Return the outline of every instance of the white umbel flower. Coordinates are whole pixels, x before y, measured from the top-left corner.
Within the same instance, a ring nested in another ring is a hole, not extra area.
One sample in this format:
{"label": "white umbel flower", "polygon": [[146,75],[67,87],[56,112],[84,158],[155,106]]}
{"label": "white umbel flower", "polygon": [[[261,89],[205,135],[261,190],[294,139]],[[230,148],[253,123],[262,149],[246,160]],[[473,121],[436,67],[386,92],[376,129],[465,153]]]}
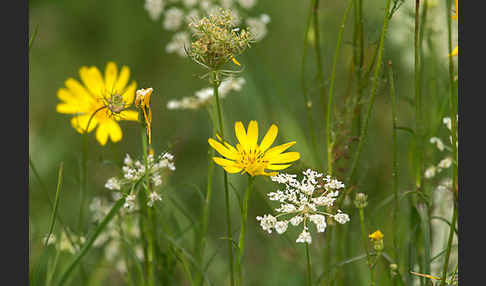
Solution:
{"label": "white umbel flower", "polygon": [[429,141],[431,142],[429,143],[435,144],[437,148],[441,151],[445,150],[444,149],[444,145],[441,139],[437,137],[431,137]]}
{"label": "white umbel flower", "polygon": [[[275,216],[267,214],[262,217],[256,217],[260,221],[263,229],[270,233],[273,227],[280,234],[286,231],[289,223],[293,226],[299,226],[303,221],[303,230],[296,242],[300,242],[311,243],[311,236],[308,227],[308,221],[312,222],[316,226],[317,232],[325,232],[327,225],[326,216],[329,216],[342,225],[350,220],[348,215],[339,210],[337,214],[331,214],[326,211],[328,207],[332,207],[339,194],[339,191],[345,187],[342,182],[329,176],[325,177],[320,173],[309,169],[303,172],[303,178],[299,181],[296,175],[292,174],[280,173],[275,176],[271,177],[271,180],[280,184],[284,184],[286,188],[267,194],[270,200],[279,202],[280,206],[274,210],[279,214]],[[286,217],[286,219],[278,221],[279,217]]]}
{"label": "white umbel flower", "polygon": [[121,187],[118,178],[114,177],[113,177],[109,179],[108,180],[105,185],[105,189],[106,188],[110,190],[120,190]]}

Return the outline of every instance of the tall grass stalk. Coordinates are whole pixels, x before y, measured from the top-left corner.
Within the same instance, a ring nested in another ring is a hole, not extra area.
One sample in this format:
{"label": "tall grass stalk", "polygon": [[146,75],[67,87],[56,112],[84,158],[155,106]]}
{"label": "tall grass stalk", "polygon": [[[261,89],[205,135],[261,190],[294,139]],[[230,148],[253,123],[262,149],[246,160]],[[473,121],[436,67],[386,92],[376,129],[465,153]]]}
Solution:
{"label": "tall grass stalk", "polygon": [[359,208],[360,222],[362,239],[363,243],[363,246],[365,250],[367,260],[367,264],[370,274],[370,285],[374,286],[375,285],[374,276],[374,268],[371,262],[371,257],[368,248],[368,244],[367,233],[365,229],[365,225],[364,210],[363,208]]}
{"label": "tall grass stalk", "polygon": [[383,53],[384,45],[384,41],[388,26],[391,0],[387,0],[386,5],[384,19],[378,49],[377,60],[376,67],[373,79],[371,93],[369,100],[368,107],[365,119],[364,124],[361,130],[358,146],[353,159],[350,170],[347,177],[347,181],[350,182],[354,176],[359,159],[367,132],[369,121],[374,104],[374,101],[378,85],[379,76],[381,68],[382,62]]}
{"label": "tall grass stalk", "polygon": [[[204,261],[204,257],[206,242],[206,237],[210,212],[211,201],[212,191],[212,186],[214,170],[214,163],[213,158],[215,153],[213,148],[209,146],[208,151],[208,169],[207,184],[205,200],[203,206],[201,227],[200,236],[200,241],[199,246],[198,257],[200,265],[203,265]],[[214,123],[213,115],[212,117],[210,110],[208,110],[209,115],[211,119],[212,125],[212,131],[213,137],[215,134],[216,126]],[[198,285],[202,285],[203,281],[202,277],[198,275],[197,280]]]}
{"label": "tall grass stalk", "polygon": [[[400,203],[398,189],[398,158],[397,125],[397,102],[396,98],[394,81],[393,72],[392,62],[391,59],[388,63],[389,70],[388,77],[390,85],[390,91],[392,111],[392,144],[393,148],[392,155],[393,160],[392,167],[393,165],[392,178],[393,176],[392,187],[394,196],[393,227],[393,238],[394,254],[394,258],[398,266],[399,263],[399,252],[398,215],[400,211]],[[396,284],[396,279],[393,279],[395,286]]]}
{"label": "tall grass stalk", "polygon": [[[155,286],[154,262],[155,252],[154,244],[155,234],[154,236],[155,224],[153,212],[152,207],[144,207],[144,214],[147,218],[146,230],[148,243],[147,256],[146,255],[147,274],[148,286]],[[148,151],[147,140],[147,135],[145,127],[141,125],[141,134],[143,153],[145,168],[145,172],[144,179],[145,183],[144,188],[146,199],[152,191],[152,184],[149,177]]]}
{"label": "tall grass stalk", "polygon": [[338,34],[337,42],[333,60],[333,63],[331,76],[329,92],[327,105],[326,118],[326,131],[327,153],[327,171],[331,176],[333,172],[333,145],[334,143],[332,139],[331,129],[332,121],[331,122],[332,116],[332,103],[334,92],[334,87],[336,74],[336,70],[339,56],[339,52],[341,47],[342,39],[344,28],[348,15],[355,0],[349,0],[345,9]]}
{"label": "tall grass stalk", "polygon": [[251,192],[253,187],[253,177],[248,174],[248,183],[247,188],[245,192],[241,214],[241,219],[240,234],[238,243],[239,253],[238,257],[237,266],[239,278],[239,285],[242,285],[243,278],[242,267],[243,257],[244,255],[245,243],[246,225],[248,213],[248,203],[251,196]]}
{"label": "tall grass stalk", "polygon": [[356,0],[354,7],[354,15],[353,56],[353,67],[356,73],[357,85],[357,94],[356,103],[353,120],[354,121],[353,126],[355,126],[358,134],[359,135],[361,127],[361,100],[363,92],[362,84],[363,78],[362,73],[363,69],[364,57],[364,38],[363,19],[362,0]]}
{"label": "tall grass stalk", "polygon": [[[230,281],[232,286],[236,285],[235,284],[234,279],[233,254],[232,244],[231,223],[231,217],[229,199],[229,193],[227,175],[226,171],[223,170],[223,174],[225,195],[226,212],[227,228],[227,239],[228,255],[228,259],[230,271]],[[221,109],[218,90],[220,83],[221,83],[218,76],[218,71],[212,71],[211,74],[212,75],[213,93],[215,100],[218,121],[219,123],[219,129],[220,135],[223,141],[225,140],[223,126],[222,118]]]}
{"label": "tall grass stalk", "polygon": [[307,285],[310,286],[312,285],[312,270],[310,257],[309,248],[309,243],[305,243],[306,258],[307,266]]}
{"label": "tall grass stalk", "polygon": [[[452,189],[454,206],[452,219],[450,225],[449,234],[441,279],[441,286],[445,285],[451,250],[458,210],[457,207],[457,199],[458,195],[457,178],[458,171],[457,140],[457,108],[455,95],[454,74],[454,65],[452,56],[449,56],[449,87],[450,94],[449,101],[451,124],[451,130],[453,154],[452,175]],[[451,18],[452,0],[448,0],[446,4],[446,13],[448,29],[448,47],[449,55],[452,53],[452,35]]]}
{"label": "tall grass stalk", "polygon": [[[311,135],[311,140],[314,156],[318,158],[319,165],[322,165],[321,158],[318,151],[316,140],[315,130],[315,126],[312,114],[312,100],[309,99],[305,85],[305,67],[307,52],[307,43],[310,31],[310,25],[313,14],[314,5],[315,4],[311,3],[309,11],[306,22],[306,27],[304,37],[303,53],[302,57],[301,78],[301,83],[303,91],[304,102],[306,110],[307,118],[308,123]],[[318,35],[314,29],[315,41]],[[320,66],[320,59],[318,62],[318,66]],[[318,0],[314,0],[315,3]],[[320,51],[320,48],[316,49]]]}

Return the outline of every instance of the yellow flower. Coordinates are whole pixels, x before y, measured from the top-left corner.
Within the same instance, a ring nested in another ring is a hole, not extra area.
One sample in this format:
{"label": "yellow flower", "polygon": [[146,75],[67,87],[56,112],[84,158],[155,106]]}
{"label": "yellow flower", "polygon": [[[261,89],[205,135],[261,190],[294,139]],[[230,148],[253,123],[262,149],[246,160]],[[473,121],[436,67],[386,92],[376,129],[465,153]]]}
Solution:
{"label": "yellow flower", "polygon": [[278,132],[277,126],[273,124],[268,131],[259,145],[257,144],[258,138],[258,123],[255,121],[250,121],[247,133],[241,121],[237,121],[234,128],[236,136],[239,142],[235,148],[226,142],[222,142],[223,140],[218,136],[219,142],[211,138],[208,139],[209,145],[226,158],[213,157],[214,161],[225,169],[229,173],[246,172],[252,176],[260,175],[275,176],[278,172],[265,172],[266,169],[271,170],[282,170],[292,165],[286,164],[298,160],[301,155],[297,152],[292,152],[282,153],[295,144],[295,140],[269,149],[275,140]]}
{"label": "yellow flower", "polygon": [[108,62],[105,71],[104,77],[96,66],[88,67],[84,66],[80,68],[79,73],[82,83],[72,78],[68,78],[65,82],[65,88],[60,88],[57,93],[57,97],[62,101],[56,107],[57,112],[65,114],[71,114],[76,115],[71,119],[71,124],[79,133],[92,132],[97,126],[96,137],[97,141],[104,147],[109,137],[113,143],[122,140],[122,131],[117,121],[123,120],[138,121],[138,112],[126,109],[132,104],[135,96],[136,84],[134,80],[128,85],[130,74],[130,69],[124,65],[118,74],[117,65],[113,62]]}
{"label": "yellow flower", "polygon": [[141,88],[143,89],[137,90],[136,94],[135,105],[141,109],[143,110],[144,117],[146,125],[147,133],[149,141],[149,146],[151,143],[151,127],[152,115],[150,105],[150,100],[153,89],[151,88],[145,89]]}
{"label": "yellow flower", "polygon": [[[458,0],[455,0],[454,5],[455,3],[455,15],[450,16],[457,21],[458,21]],[[449,56],[458,56],[458,46],[456,46]]]}
{"label": "yellow flower", "polygon": [[376,241],[382,240],[384,236],[380,230],[378,230],[373,233],[369,235],[369,238]]}

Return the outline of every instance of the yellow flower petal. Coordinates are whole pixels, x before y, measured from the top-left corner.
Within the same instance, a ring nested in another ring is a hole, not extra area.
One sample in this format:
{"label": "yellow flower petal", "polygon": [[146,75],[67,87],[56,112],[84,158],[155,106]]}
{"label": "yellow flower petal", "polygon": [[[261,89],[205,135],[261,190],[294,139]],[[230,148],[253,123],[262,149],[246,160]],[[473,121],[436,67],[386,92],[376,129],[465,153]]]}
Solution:
{"label": "yellow flower petal", "polygon": [[291,164],[281,165],[275,165],[271,164],[267,166],[266,169],[273,170],[282,170],[291,166]]}
{"label": "yellow flower petal", "polygon": [[120,141],[122,137],[122,132],[120,126],[113,120],[107,120],[98,126],[98,128],[96,134],[96,138],[103,147],[106,143],[108,139],[109,136],[111,140],[111,141],[116,142]]}
{"label": "yellow flower petal", "polygon": [[241,171],[242,169],[241,167],[229,166],[225,166],[222,168],[224,168],[226,172],[231,173],[237,173]]}
{"label": "yellow flower petal", "polygon": [[237,159],[238,155],[236,152],[233,152],[227,148],[217,141],[211,138],[209,138],[208,141],[209,145],[217,151],[218,153],[227,158],[235,160]]}
{"label": "yellow flower petal", "polygon": [[214,162],[221,166],[225,167],[226,166],[231,166],[236,167],[235,162],[233,161],[228,160],[223,158],[217,157],[213,157]]}
{"label": "yellow flower petal", "polygon": [[457,56],[458,56],[458,46],[456,46],[452,52],[453,53],[449,54],[450,57]]}
{"label": "yellow flower petal", "polygon": [[255,149],[256,145],[257,147],[258,135],[258,124],[255,120],[251,120],[253,121],[250,121],[247,132],[247,141],[249,145],[250,149]]}
{"label": "yellow flower petal", "polygon": [[263,139],[259,147],[261,152],[265,152],[274,142],[277,136],[278,132],[278,128],[274,123],[269,129]]}
{"label": "yellow flower petal", "polygon": [[235,134],[243,149],[249,149],[247,148],[248,144],[247,141],[247,137],[245,129],[241,121],[237,121],[239,122],[236,122],[234,127],[235,131]]}
{"label": "yellow flower petal", "polygon": [[117,120],[123,120],[134,121],[138,121],[138,112],[133,110],[124,110],[126,111],[122,111],[117,118]]}
{"label": "yellow flower petal", "polygon": [[118,92],[120,92],[124,90],[129,80],[130,74],[130,70],[127,66],[123,66],[118,77],[118,79],[115,85],[115,90]]}
{"label": "yellow flower petal", "polygon": [[288,163],[293,162],[299,159],[300,159],[300,154],[297,152],[289,152],[281,154],[270,156],[272,157],[266,157],[266,159],[270,161],[270,163],[274,164],[274,163],[278,164],[283,163]]}
{"label": "yellow flower petal", "polygon": [[133,81],[126,89],[122,96],[123,99],[126,104],[129,105],[133,104],[133,103],[135,96],[137,85],[135,81]]}
{"label": "yellow flower petal", "polygon": [[84,84],[94,97],[103,97],[105,94],[105,87],[103,78],[100,71],[95,67],[94,66],[89,68],[87,67],[81,67],[79,71],[80,77]]}
{"label": "yellow flower petal", "polygon": [[[76,116],[71,119],[71,124],[76,130],[78,132],[82,134],[85,132],[89,121],[91,117],[91,114],[86,114],[84,115]],[[92,131],[97,125],[98,121],[95,116],[93,116],[89,125],[88,133]]]}
{"label": "yellow flower petal", "polygon": [[283,152],[292,146],[296,144],[296,141],[292,141],[281,145],[276,146],[268,150],[265,154],[265,158],[274,156],[279,154]]}
{"label": "yellow flower petal", "polygon": [[116,80],[117,82],[118,70],[116,64],[113,62],[108,62],[106,67],[105,70],[105,78],[104,76],[105,86],[106,90],[111,94],[113,94],[117,92],[117,91],[115,87]]}

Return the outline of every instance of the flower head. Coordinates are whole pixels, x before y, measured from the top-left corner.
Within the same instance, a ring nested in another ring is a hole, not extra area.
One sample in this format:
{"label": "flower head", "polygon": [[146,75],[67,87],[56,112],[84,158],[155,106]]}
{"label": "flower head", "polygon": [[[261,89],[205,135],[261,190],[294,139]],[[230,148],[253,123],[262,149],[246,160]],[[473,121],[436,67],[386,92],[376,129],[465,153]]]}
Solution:
{"label": "flower head", "polygon": [[137,90],[136,94],[135,105],[143,111],[146,128],[149,141],[149,146],[151,143],[151,130],[152,114],[150,106],[150,100],[153,90],[152,88],[142,89],[144,88]]}
{"label": "flower head", "polygon": [[240,29],[235,27],[232,15],[230,10],[219,9],[217,13],[212,14],[208,17],[204,17],[198,21],[192,22],[189,25],[193,32],[194,41],[192,42],[189,54],[194,61],[209,69],[218,70],[225,64],[231,60],[239,65],[235,58],[242,53],[245,49],[249,47],[252,37],[246,29]]}
{"label": "flower head", "polygon": [[[311,243],[312,239],[309,229],[309,223],[314,224],[317,232],[325,232],[327,225],[326,217],[330,217],[342,225],[350,220],[348,215],[338,210],[337,215],[325,212],[332,207],[339,193],[339,190],[345,187],[341,182],[328,176],[325,177],[320,173],[309,169],[303,172],[304,176],[301,181],[296,179],[297,175],[282,173],[275,176],[271,177],[272,181],[285,185],[285,189],[269,193],[268,196],[271,201],[280,201],[280,206],[274,210],[279,214],[274,216],[269,214],[257,217],[263,230],[271,233],[274,228],[280,235],[287,230],[289,223],[294,226],[299,226],[303,221],[303,230],[295,242],[306,243]],[[284,219],[280,218],[288,217]]]}
{"label": "flower head", "polygon": [[369,235],[369,238],[376,241],[381,240],[385,237],[384,236],[383,233],[379,230],[376,231]]}
{"label": "flower head", "polygon": [[107,143],[109,137],[113,143],[122,140],[122,131],[118,123],[121,120],[138,121],[138,112],[128,109],[133,102],[135,96],[136,84],[133,80],[129,85],[130,69],[124,65],[118,73],[117,65],[113,62],[107,62],[104,77],[96,66],[88,67],[84,66],[80,68],[79,73],[82,83],[72,78],[68,78],[65,82],[65,88],[60,88],[57,93],[57,97],[62,101],[56,107],[57,112],[65,114],[74,114],[70,124],[80,133],[90,132],[97,127],[96,136],[97,141],[103,146]]}
{"label": "flower head", "polygon": [[219,142],[211,138],[208,139],[209,145],[226,158],[213,157],[214,161],[225,169],[229,173],[246,172],[252,176],[260,175],[275,176],[278,172],[272,172],[268,173],[264,170],[282,170],[292,165],[287,163],[297,161],[300,157],[299,152],[292,152],[282,153],[295,144],[295,141],[290,142],[271,148],[270,147],[275,140],[278,132],[277,126],[273,124],[264,137],[259,145],[257,144],[258,138],[258,123],[255,121],[250,121],[247,132],[241,122],[237,121],[234,128],[236,136],[239,142],[235,148],[228,143],[224,141],[218,136]]}

